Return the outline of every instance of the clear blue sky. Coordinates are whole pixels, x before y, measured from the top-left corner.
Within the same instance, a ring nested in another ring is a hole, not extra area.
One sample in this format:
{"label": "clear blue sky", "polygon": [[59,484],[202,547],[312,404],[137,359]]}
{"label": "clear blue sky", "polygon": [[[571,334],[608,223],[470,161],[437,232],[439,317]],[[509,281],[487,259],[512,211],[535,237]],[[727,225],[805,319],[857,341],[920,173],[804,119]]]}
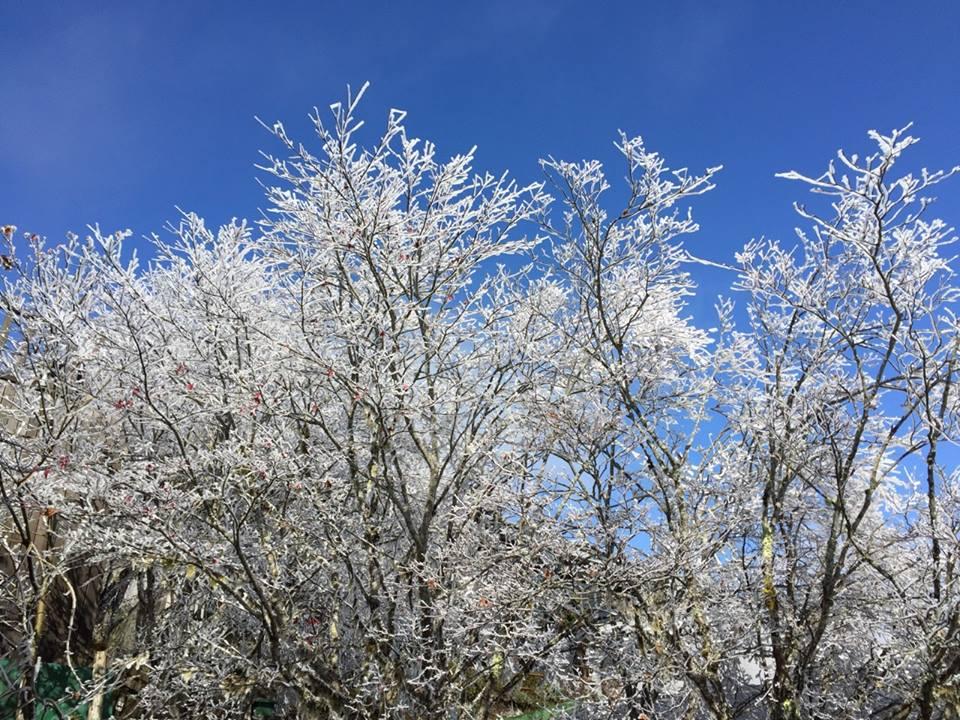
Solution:
{"label": "clear blue sky", "polygon": [[[444,156],[478,145],[479,168],[510,171],[523,180],[537,179],[540,156],[611,159],[616,129],[642,135],[674,165],[725,165],[717,190],[696,206],[703,230],[688,243],[699,254],[722,260],[753,236],[789,237],[795,221],[789,204],[802,189],[772,176],[791,167],[813,174],[821,169],[838,146],[867,151],[866,129],[889,129],[912,120],[923,141],[913,154],[913,164],[940,167],[960,163],[960,2],[784,2],[568,2],[564,0],[490,0],[483,2],[58,2],[3,0],[0,4],[0,159],[0,223],[13,223],[56,239],[91,222],[145,234],[176,218],[175,205],[201,213],[214,225],[234,216],[255,217],[262,203],[254,166],[260,149],[280,150],[253,118],[282,119],[294,137],[309,140],[306,113],[341,98],[346,84],[373,83],[361,113],[377,128],[391,106],[407,109],[411,133],[434,140]],[[940,188],[939,214],[960,225],[959,179]]]}

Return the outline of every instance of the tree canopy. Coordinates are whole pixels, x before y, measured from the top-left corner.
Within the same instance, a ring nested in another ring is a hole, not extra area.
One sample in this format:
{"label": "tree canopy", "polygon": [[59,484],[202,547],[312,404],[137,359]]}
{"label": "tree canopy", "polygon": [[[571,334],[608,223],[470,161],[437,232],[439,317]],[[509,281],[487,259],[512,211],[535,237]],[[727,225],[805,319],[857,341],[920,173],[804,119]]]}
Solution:
{"label": "tree canopy", "polygon": [[958,340],[952,228],[929,215],[930,188],[953,172],[900,173],[895,164],[915,140],[905,130],[869,134],[876,149],[865,157],[840,153],[820,177],[784,174],[815,193],[794,243],[753,241],[724,263],[733,299],[718,299],[714,327],[701,327],[689,316],[698,260],[681,241],[698,229],[687,205],[712,187],[719,168],[674,170],[639,138],[619,137],[624,192],[613,192],[601,163],[543,160],[544,182],[528,185],[471,170],[473,152],[441,161],[433,145],[407,136],[402,111],[391,111],[380,140],[365,148],[356,140],[358,93],[316,119],[318,150],[295,143],[277,123],[278,156],[266,156],[268,212],[257,224],[235,221],[213,232],[197,215],[184,214],[169,240],[154,236],[150,261],[141,264],[124,242],[130,233],[99,231],[52,246],[34,234],[16,248],[8,225],[0,308],[6,321],[0,474],[3,527],[0,644],[16,673],[0,668],[22,718],[43,704],[36,682],[45,663],[66,664],[94,717],[110,706],[117,717],[249,717],[255,706],[288,718],[493,718],[546,709],[557,718],[954,718],[960,710],[959,485],[956,469]]}

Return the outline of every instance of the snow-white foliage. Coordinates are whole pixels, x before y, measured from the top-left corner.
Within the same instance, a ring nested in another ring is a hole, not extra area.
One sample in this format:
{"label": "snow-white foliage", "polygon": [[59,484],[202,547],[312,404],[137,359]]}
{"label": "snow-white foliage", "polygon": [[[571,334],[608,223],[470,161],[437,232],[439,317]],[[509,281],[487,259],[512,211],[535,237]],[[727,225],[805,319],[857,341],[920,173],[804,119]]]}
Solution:
{"label": "snow-white foliage", "polygon": [[818,178],[787,173],[829,200],[824,208],[797,207],[804,223],[798,243],[750,242],[736,257],[729,282],[745,312],[721,300],[715,329],[697,327],[685,302],[696,289],[682,238],[696,231],[688,201],[712,188],[716,171],[672,170],[638,138],[620,137],[627,190],[617,206],[600,162],[544,161],[545,182],[524,187],[503,176],[472,173],[473,152],[441,162],[433,145],[408,137],[398,110],[370,148],[357,140],[356,96],[334,106],[329,126],[316,116],[317,155],[273,127],[284,155],[266,158],[268,212],[256,226],[237,221],[215,231],[186,213],[168,241],[154,237],[149,264],[138,264],[123,233],[92,233],[51,248],[34,235],[13,254],[13,228],[6,229],[0,494],[3,504],[2,642],[20,714],[30,711],[42,662],[94,667],[80,693],[124,717],[249,717],[255,702],[271,701],[275,716],[306,718],[491,718],[551,707],[555,717],[666,718],[938,717],[956,713],[960,699],[960,612],[957,577],[960,484],[955,470],[957,329],[949,227],[928,216],[928,189],[950,173],[895,174],[894,165],[913,137],[871,133],[878,151],[865,159],[844,154]]}

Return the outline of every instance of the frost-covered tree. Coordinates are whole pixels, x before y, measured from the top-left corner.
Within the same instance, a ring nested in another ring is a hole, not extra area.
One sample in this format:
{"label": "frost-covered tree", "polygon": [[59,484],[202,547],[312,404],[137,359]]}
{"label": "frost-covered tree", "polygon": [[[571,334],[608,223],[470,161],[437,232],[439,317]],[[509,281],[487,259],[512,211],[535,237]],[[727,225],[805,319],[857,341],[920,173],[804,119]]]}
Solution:
{"label": "frost-covered tree", "polygon": [[928,217],[927,190],[947,174],[894,175],[893,164],[914,139],[873,134],[879,151],[864,159],[845,155],[820,178],[789,174],[832,202],[829,212],[798,208],[807,226],[796,246],[751,242],[726,269],[746,312],[720,300],[717,328],[699,328],[690,316],[694,259],[680,241],[698,229],[686,206],[711,187],[718,167],[699,174],[672,170],[638,138],[620,137],[627,184],[618,205],[599,162],[544,161],[545,181],[528,186],[471,171],[472,152],[441,162],[433,146],[407,136],[402,112],[392,111],[380,139],[366,149],[358,143],[357,96],[334,106],[330,125],[315,117],[320,149],[314,153],[273,127],[282,155],[266,159],[269,211],[258,225],[233,222],[215,232],[188,213],[141,265],[120,234],[92,233],[50,249],[38,238],[4,253],[3,435],[0,456],[4,538],[0,627],[12,704],[26,718],[40,700],[39,673],[50,662],[66,664],[91,717],[245,717],[260,706],[289,718],[495,718],[546,707],[559,716],[646,718],[946,717],[958,709],[957,579],[960,488],[951,458],[957,419],[955,289],[947,226]]}

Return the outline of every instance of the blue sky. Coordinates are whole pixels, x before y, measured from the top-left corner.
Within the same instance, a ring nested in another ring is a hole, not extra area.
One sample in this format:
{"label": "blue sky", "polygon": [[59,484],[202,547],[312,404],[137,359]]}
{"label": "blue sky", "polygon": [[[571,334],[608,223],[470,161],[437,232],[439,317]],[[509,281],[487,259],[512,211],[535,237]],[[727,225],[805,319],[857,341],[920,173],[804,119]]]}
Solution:
{"label": "blue sky", "polygon": [[[890,2],[568,2],[564,0],[492,0],[480,3],[355,2],[55,2],[7,0],[0,5],[0,99],[0,223],[13,223],[54,239],[98,221],[104,229],[131,228],[137,236],[161,229],[180,205],[218,224],[234,216],[256,217],[263,198],[256,181],[258,150],[280,150],[254,117],[284,121],[293,137],[310,141],[306,113],[342,97],[346,84],[372,83],[360,114],[377,127],[390,106],[407,109],[410,133],[435,141],[444,156],[478,145],[478,168],[497,171],[507,168],[523,181],[538,178],[538,157],[613,159],[612,142],[618,129],[641,135],[673,165],[697,168],[723,163],[718,188],[695,206],[703,230],[687,243],[696,253],[722,261],[755,235],[789,238],[795,220],[789,203],[802,197],[801,188],[772,176],[785,168],[817,173],[839,146],[868,151],[866,129],[890,129],[912,120],[923,142],[913,151],[911,164],[938,168],[960,163],[960,3]],[[954,225],[960,223],[959,179],[940,187],[938,212]],[[705,276],[707,290],[726,283]]]}

